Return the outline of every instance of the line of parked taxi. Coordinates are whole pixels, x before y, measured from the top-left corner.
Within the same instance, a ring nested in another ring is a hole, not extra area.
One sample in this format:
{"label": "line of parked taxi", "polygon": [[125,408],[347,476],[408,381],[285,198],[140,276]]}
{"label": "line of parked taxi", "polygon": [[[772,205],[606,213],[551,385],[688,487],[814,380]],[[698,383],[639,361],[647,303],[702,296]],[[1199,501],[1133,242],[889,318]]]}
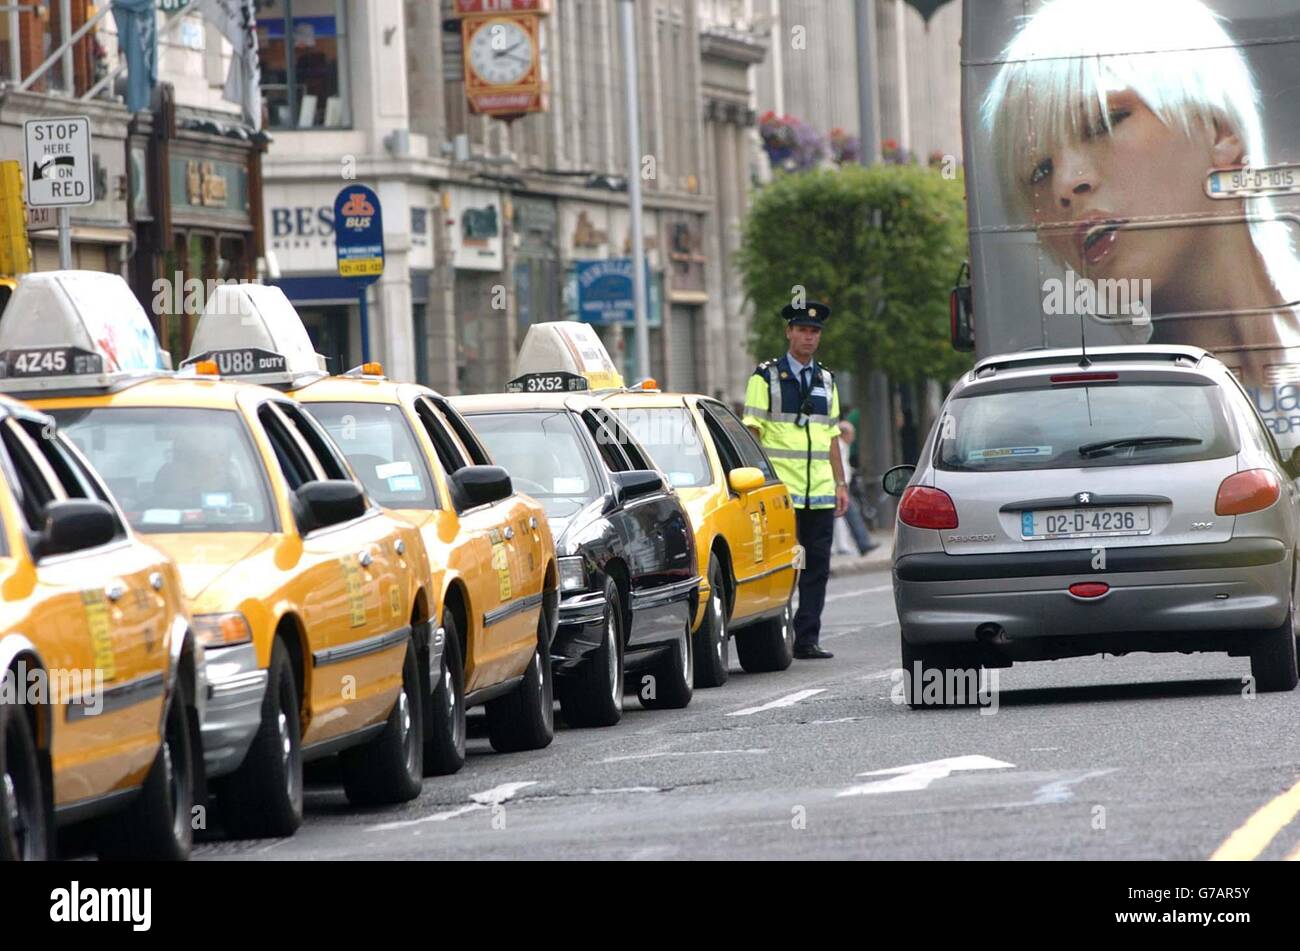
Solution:
{"label": "line of parked taxi", "polygon": [[492,748],[502,752],[543,748],[553,739],[555,700],[571,726],[610,726],[620,719],[627,686],[647,708],[684,707],[695,689],[726,682],[732,643],[748,672],[788,668],[794,646],[789,605],[802,563],[790,500],[762,451],[728,408],[711,399],[624,388],[591,328],[574,322],[534,326],[524,344],[514,393],[449,400],[424,386],[388,380],[376,363],[331,376],[283,292],[260,284],[218,287],[197,325],[189,358],[173,372],[129,287],[114,275],[63,271],[24,277],[0,319],[0,714],[0,859],[52,857],[63,826],[84,828],[100,857],[184,858],[208,816],[235,837],[291,835],[303,819],[303,764],[336,756],[348,801],[364,807],[416,798],[423,776],[456,772],[465,761],[466,710],[482,705]]}

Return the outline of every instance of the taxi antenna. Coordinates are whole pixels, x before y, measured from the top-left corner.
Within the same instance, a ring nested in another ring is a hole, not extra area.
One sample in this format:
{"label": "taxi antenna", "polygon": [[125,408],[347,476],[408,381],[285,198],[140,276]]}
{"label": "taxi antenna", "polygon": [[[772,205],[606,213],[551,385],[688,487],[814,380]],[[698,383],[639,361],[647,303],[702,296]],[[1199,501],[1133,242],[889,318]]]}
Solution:
{"label": "taxi antenna", "polygon": [[1086,350],[1086,334],[1085,330],[1084,313],[1079,313],[1080,330],[1081,358],[1078,364],[1080,368],[1086,368],[1091,365],[1091,361],[1088,356]]}

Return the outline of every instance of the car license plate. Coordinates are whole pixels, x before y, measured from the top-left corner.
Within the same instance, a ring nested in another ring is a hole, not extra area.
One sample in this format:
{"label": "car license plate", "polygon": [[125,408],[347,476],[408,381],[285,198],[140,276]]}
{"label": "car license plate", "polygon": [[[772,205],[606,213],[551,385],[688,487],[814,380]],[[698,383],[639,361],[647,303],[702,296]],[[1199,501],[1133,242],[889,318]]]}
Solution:
{"label": "car license plate", "polygon": [[1021,512],[1021,529],[1023,538],[1069,538],[1141,534],[1150,532],[1148,506],[1120,506],[1026,511]]}

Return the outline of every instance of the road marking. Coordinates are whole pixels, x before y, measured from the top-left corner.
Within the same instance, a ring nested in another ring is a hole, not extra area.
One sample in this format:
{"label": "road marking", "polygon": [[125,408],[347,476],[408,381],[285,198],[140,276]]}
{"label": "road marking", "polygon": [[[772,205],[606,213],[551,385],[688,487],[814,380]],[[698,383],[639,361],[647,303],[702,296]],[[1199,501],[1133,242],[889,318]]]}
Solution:
{"label": "road marking", "polygon": [[656,758],[702,756],[731,755],[762,755],[771,751],[765,748],[714,750],[702,751],[668,751],[638,754],[632,754],[609,757],[599,761],[604,764]]}
{"label": "road marking", "polygon": [[892,678],[895,674],[898,668],[892,668],[865,675],[861,679],[864,681],[872,681]]}
{"label": "road marking", "polygon": [[1300,780],[1293,786],[1258,809],[1218,847],[1210,857],[1210,861],[1249,861],[1260,855],[1277,835],[1300,813]]}
{"label": "road marking", "polygon": [[874,623],[869,626],[874,629],[893,626],[897,624],[897,619]]}
{"label": "road marking", "polygon": [[859,776],[892,776],[888,779],[854,786],[837,793],[837,797],[924,790],[934,781],[948,776],[955,771],[1014,768],[1014,764],[1001,761],[982,755],[968,755],[860,773]]}
{"label": "road marking", "polygon": [[1103,776],[1116,771],[1113,767],[1088,772],[1076,777],[1054,781],[1041,786],[1035,791],[1034,798],[1028,805],[1040,805],[1062,803],[1074,799],[1074,794],[1070,787],[1089,779]]}
{"label": "road marking", "polygon": [[742,716],[751,715],[771,710],[790,706],[815,695],[825,692],[825,688],[818,688],[799,691],[782,698],[758,706],[745,708],[728,713],[727,716]]}
{"label": "road marking", "polygon": [[388,831],[420,825],[429,822],[441,822],[503,803],[511,799],[518,791],[537,784],[536,780],[506,783],[482,792],[472,794],[470,803],[452,809],[411,820],[394,821],[367,827],[365,831]]}
{"label": "road marking", "polygon": [[869,594],[892,590],[892,585],[884,585],[869,588],[837,593],[832,595],[828,595],[825,599],[826,602],[831,602],[847,598],[856,597]]}

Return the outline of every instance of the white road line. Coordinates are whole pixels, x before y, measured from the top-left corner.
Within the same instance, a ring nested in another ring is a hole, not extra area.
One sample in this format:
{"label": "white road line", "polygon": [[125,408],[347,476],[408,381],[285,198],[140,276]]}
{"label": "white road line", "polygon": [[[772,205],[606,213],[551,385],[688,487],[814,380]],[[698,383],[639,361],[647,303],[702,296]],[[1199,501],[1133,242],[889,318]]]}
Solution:
{"label": "white road line", "polygon": [[728,755],[762,755],[771,751],[765,748],[754,748],[750,749],[711,750],[703,751],[668,751],[638,754],[632,754],[610,757],[600,760],[604,764],[658,758]]}
{"label": "white road line", "polygon": [[872,681],[892,678],[895,674],[897,669],[887,669],[863,676],[860,680],[867,681]]}
{"label": "white road line", "polygon": [[889,776],[890,778],[850,787],[836,794],[837,798],[842,797],[906,791],[917,791],[927,789],[934,781],[947,777],[956,771],[1014,768],[1014,764],[1001,761],[982,755],[967,755],[933,761],[859,773],[858,776]]}
{"label": "white road line", "polygon": [[394,821],[367,827],[365,831],[388,831],[420,825],[429,822],[441,822],[506,802],[520,790],[537,784],[536,780],[507,783],[479,793],[472,794],[470,803],[452,809],[411,820]]}
{"label": "white road line", "polygon": [[788,707],[815,695],[825,692],[824,688],[802,690],[759,706],[750,707],[728,713],[727,716],[742,716],[751,715],[779,708]]}
{"label": "white road line", "polygon": [[825,599],[826,602],[831,602],[847,598],[858,597],[869,594],[892,590],[892,585],[884,585],[869,588],[837,593],[832,595],[828,595]]}

